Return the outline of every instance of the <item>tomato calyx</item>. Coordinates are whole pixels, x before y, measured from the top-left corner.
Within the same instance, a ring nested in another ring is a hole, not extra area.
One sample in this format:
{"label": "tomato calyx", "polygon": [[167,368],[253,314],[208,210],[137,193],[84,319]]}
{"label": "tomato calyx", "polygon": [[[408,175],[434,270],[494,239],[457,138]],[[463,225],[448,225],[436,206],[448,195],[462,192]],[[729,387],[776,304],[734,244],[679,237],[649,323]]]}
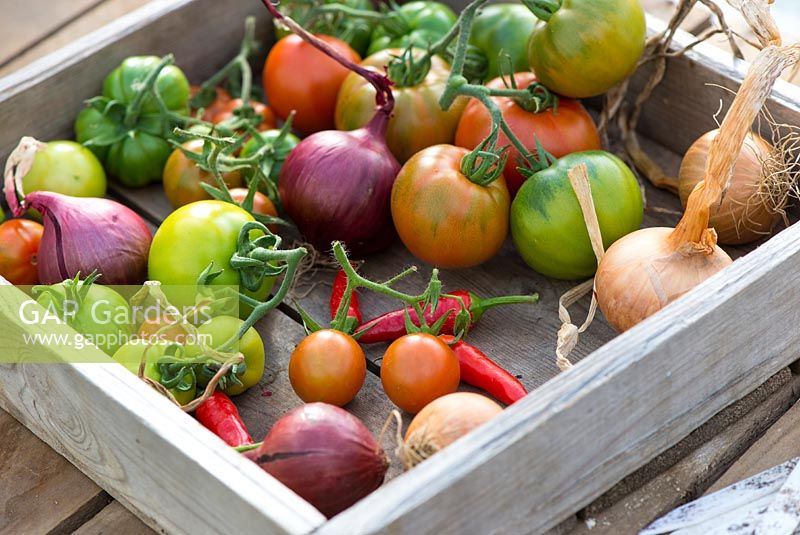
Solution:
{"label": "tomato calyx", "polygon": [[530,113],[541,113],[552,108],[554,114],[558,111],[559,98],[546,87],[542,84],[538,82],[532,82],[527,87],[520,89],[517,84],[515,76],[513,72],[513,65],[509,65],[511,72],[501,74],[502,80],[508,90],[492,90],[492,96],[507,96],[513,99],[515,103]]}
{"label": "tomato calyx", "polygon": [[561,8],[562,0],[522,0],[522,2],[536,17],[545,22],[549,21],[552,16]]}
{"label": "tomato calyx", "polygon": [[481,186],[487,186],[501,176],[508,157],[507,146],[497,148],[497,142],[499,129],[499,125],[494,125],[489,136],[478,144],[476,148],[465,155],[461,161],[461,173],[474,183]]}

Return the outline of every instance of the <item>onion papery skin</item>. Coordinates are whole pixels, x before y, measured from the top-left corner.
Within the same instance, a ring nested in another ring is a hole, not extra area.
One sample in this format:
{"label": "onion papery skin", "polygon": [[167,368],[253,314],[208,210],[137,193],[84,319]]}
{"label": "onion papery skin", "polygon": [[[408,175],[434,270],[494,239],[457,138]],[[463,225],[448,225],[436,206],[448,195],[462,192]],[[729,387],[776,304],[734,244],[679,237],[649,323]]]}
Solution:
{"label": "onion papery skin", "polygon": [[623,332],[664,307],[731,263],[731,258],[711,240],[700,249],[700,244],[688,244],[677,250],[670,244],[669,237],[675,229],[663,227],[655,227],[638,230],[620,239],[608,249],[600,262],[595,279],[595,288],[598,304],[608,322],[619,332]]}
{"label": "onion papery skin", "polygon": [[395,236],[389,205],[392,186],[401,166],[389,150],[384,138],[388,117],[379,111],[365,128],[348,132],[338,131],[324,131],[311,135],[299,143],[284,162],[279,175],[279,193],[283,206],[305,238],[319,250],[328,251],[335,240],[343,241],[350,251],[357,254],[375,252],[386,247]]}
{"label": "onion papery skin", "polygon": [[80,272],[84,277],[96,269],[101,275],[103,284],[110,285],[138,284],[145,280],[147,272],[147,261],[152,235],[145,221],[130,209],[112,200],[100,198],[77,198],[51,192],[38,191],[25,195],[25,206],[38,210],[43,216],[44,229],[38,256],[38,273],[41,284],[55,284],[75,276]]}
{"label": "onion papery skin", "polygon": [[493,418],[502,412],[502,407],[493,400],[479,394],[466,392],[456,392],[438,398],[425,406],[414,418],[407,429],[399,455],[406,471],[438,452],[469,432]]}
{"label": "onion papery skin", "polygon": [[[764,171],[763,162],[769,158],[773,150],[772,146],[759,136],[751,132],[746,137],[742,149],[738,155],[728,189],[720,204],[712,205],[709,226],[716,230],[719,243],[735,245],[753,242],[768,235],[781,216],[776,210],[783,207],[769,207],[764,198],[759,197],[759,190],[764,179]],[[679,195],[684,208],[693,189],[704,177],[710,144],[720,131],[716,129],[708,132],[696,140],[684,155],[679,172]]]}
{"label": "onion papery skin", "polygon": [[315,507],[323,514],[329,518],[346,509],[382,485],[389,464],[386,455],[371,433],[359,419],[339,407],[323,403],[310,403],[294,409],[276,422],[256,452],[247,456],[266,471]]}

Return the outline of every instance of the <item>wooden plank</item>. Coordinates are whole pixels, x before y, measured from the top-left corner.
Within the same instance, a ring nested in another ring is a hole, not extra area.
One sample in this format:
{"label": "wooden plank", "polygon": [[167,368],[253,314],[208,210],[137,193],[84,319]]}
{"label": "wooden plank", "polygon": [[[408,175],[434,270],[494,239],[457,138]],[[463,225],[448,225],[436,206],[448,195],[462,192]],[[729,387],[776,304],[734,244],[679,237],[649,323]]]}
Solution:
{"label": "wooden plank", "polygon": [[800,377],[788,374],[788,379],[770,396],[740,418],[735,420],[662,474],[632,492],[608,509],[589,515],[572,531],[570,535],[613,535],[621,533],[636,533],[655,519],[675,508],[698,497],[721,472],[728,466],[796,401],[800,395]]}
{"label": "wooden plank", "polygon": [[[0,344],[15,361],[0,365],[4,385],[0,392],[0,405],[152,527],[175,533],[199,531],[244,532],[256,524],[269,531],[279,533],[307,533],[322,523],[325,518],[299,497],[229,447],[128,371],[94,348],[25,344],[22,333],[52,333],[69,336],[75,333],[66,325],[34,325],[22,328],[18,317],[20,305],[28,296],[8,285],[0,302],[0,319],[5,327],[0,332]],[[74,363],[67,365],[42,365],[42,361],[58,362],[59,358]]]}
{"label": "wooden plank", "polygon": [[[327,523],[319,532],[332,533],[345,528],[358,532],[415,533],[419,531],[458,530],[486,531],[507,523],[524,522],[530,532],[547,529],[587,504],[627,474],[672,445],[724,407],[737,400],[797,358],[798,333],[784,327],[800,321],[800,311],[793,305],[800,296],[800,227],[791,227],[652,317],[614,339],[566,373],[561,374],[501,414],[467,439],[461,440]],[[761,311],[758,315],[742,314],[742,304]]]}
{"label": "wooden plank", "polygon": [[117,501],[113,501],[88,521],[73,532],[73,535],[114,535],[123,533],[126,535],[150,535],[154,532],[140,520]]}
{"label": "wooden plank", "polygon": [[708,493],[714,492],[743,479],[747,478],[800,455],[800,402],[793,406],[750,448],[708,489]]}
{"label": "wooden plank", "polygon": [[[27,42],[24,49],[20,48],[12,55],[3,56],[0,52],[0,76],[12,73],[35,60],[64,46],[129,12],[146,4],[150,0],[91,0],[89,7],[54,30],[47,33],[45,40],[40,40],[31,46]],[[0,24],[1,29],[3,24],[27,30],[35,26],[39,32],[43,31],[36,20],[31,20],[31,16],[52,18],[51,9],[37,8],[31,9],[30,4],[25,3],[27,14],[16,17],[4,12],[4,22]],[[53,2],[49,0],[36,0],[34,4],[45,3],[58,7],[69,6],[77,9],[81,3],[90,3],[86,0],[75,2]],[[1,48],[12,41],[8,39],[0,43]],[[9,35],[0,29],[0,34],[5,36]],[[23,6],[22,2],[14,5]],[[16,44],[23,45],[22,40]]]}
{"label": "wooden plank", "polygon": [[0,534],[27,533],[46,533],[56,530],[67,532],[78,526],[104,507],[110,498],[104,491],[7,413],[0,410],[0,442],[3,454],[0,460]]}
{"label": "wooden plank", "polygon": [[80,17],[95,6],[101,3],[105,0],[75,0],[56,2],[49,0],[27,0],[23,2],[4,2],[2,6],[3,17],[0,21],[0,34],[3,38],[0,42],[0,66],[7,62],[17,54],[29,48],[47,37],[59,28]]}

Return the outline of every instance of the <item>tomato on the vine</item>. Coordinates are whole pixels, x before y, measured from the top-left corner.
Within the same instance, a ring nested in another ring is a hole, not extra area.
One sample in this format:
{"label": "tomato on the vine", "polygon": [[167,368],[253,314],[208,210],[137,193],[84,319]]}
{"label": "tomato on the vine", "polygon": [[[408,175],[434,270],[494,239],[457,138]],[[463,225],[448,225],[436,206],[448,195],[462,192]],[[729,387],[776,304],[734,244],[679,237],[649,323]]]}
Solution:
{"label": "tomato on the vine", "polygon": [[43,226],[35,221],[23,219],[11,219],[0,224],[0,275],[14,285],[32,285],[39,283],[36,258],[43,232]]}
{"label": "tomato on the vine", "polygon": [[[263,375],[265,367],[265,351],[262,339],[254,328],[250,327],[234,346],[233,350],[243,355],[245,368],[243,373],[237,376],[243,385],[232,384],[225,388],[224,392],[229,395],[237,395],[258,384]],[[210,346],[215,349],[219,349],[234,336],[236,335],[243,323],[242,319],[224,315],[214,317],[197,328],[198,342],[202,342],[206,336],[211,338]],[[205,386],[206,378],[198,377],[198,384]]]}
{"label": "tomato on the vine", "polygon": [[385,392],[391,401],[406,412],[416,413],[433,400],[456,391],[460,381],[460,371],[458,359],[450,347],[439,338],[430,334],[418,333],[406,335],[396,340],[388,347],[381,363],[380,377]]}
{"label": "tomato on the vine", "polygon": [[[264,194],[260,192],[256,192],[253,199],[252,212],[255,214],[276,217],[278,216],[277,210],[273,202]],[[233,200],[240,204],[244,201],[248,193],[248,188],[233,188],[229,192]],[[274,225],[268,225],[268,228],[271,232],[276,233],[278,229],[278,225],[272,224]]]}
{"label": "tomato on the vine", "polygon": [[[391,88],[395,99],[394,112],[389,122],[386,134],[387,145],[401,164],[422,149],[441,143],[452,143],[458,123],[467,101],[464,97],[457,98],[448,111],[442,110],[439,100],[445,88],[450,72],[449,63],[435,55],[431,60],[430,70],[422,81],[414,85],[405,86],[397,84]],[[354,130],[365,126],[375,113],[375,88],[357,73],[350,73],[342,84],[336,105],[336,127],[340,130]],[[401,55],[402,49],[392,49],[378,52],[365,59],[361,65],[378,72],[391,62],[394,55]],[[423,54],[422,50],[414,50],[415,55]]]}
{"label": "tomato on the vine", "polygon": [[280,142],[275,142],[280,135],[280,130],[274,129],[258,133],[258,141],[254,136],[246,142],[241,151],[241,157],[246,157],[250,156],[257,151],[262,144],[258,142],[273,143],[273,151],[269,157],[270,165],[268,176],[270,179],[277,183],[279,173],[284,161],[300,141],[298,137],[291,133],[286,133]]}
{"label": "tomato on the vine", "polygon": [[543,84],[556,93],[573,98],[586,98],[602,94],[629,76],[635,69],[645,47],[646,29],[644,12],[639,0],[563,0],[556,2],[549,0],[529,0],[528,4],[536,16],[545,21],[532,31],[528,45],[529,65]]}
{"label": "tomato on the vine", "polygon": [[505,56],[510,57],[512,72],[528,70],[528,56],[527,41],[538,21],[535,15],[521,3],[500,3],[486,5],[480,8],[474,20],[469,42],[483,52],[488,61],[487,79],[493,79],[501,74],[501,67],[507,71],[509,63]]}
{"label": "tomato on the vine", "polygon": [[447,268],[471,267],[488,260],[500,249],[507,235],[510,200],[508,190],[502,176],[484,186],[471,181],[461,170],[462,159],[468,153],[466,149],[449,145],[436,145],[418,152],[401,169],[394,184],[391,197],[391,213],[398,234],[410,252],[420,259],[434,265]]}
{"label": "tomato on the vine", "polygon": [[[200,185],[204,183],[216,186],[216,180],[212,174],[201,169],[178,148],[175,148],[167,161],[163,171],[163,184],[165,195],[175,209],[193,202],[212,198]],[[223,178],[228,187],[237,187],[243,185],[240,171],[235,170],[222,174]],[[202,139],[194,139],[184,143],[182,147],[198,154],[202,153],[204,143]]]}
{"label": "tomato on the vine", "polygon": [[[145,376],[159,383],[162,376],[157,364],[158,360],[165,356],[167,348],[171,345],[168,341],[151,344],[141,339],[134,339],[121,346],[111,357],[131,372],[137,375],[142,357],[146,355]],[[196,395],[196,379],[193,371],[189,371],[177,385],[169,390],[178,403],[185,405],[193,401]]]}
{"label": "tomato on the vine", "polygon": [[565,156],[550,167],[535,174],[523,184],[512,204],[511,213],[511,230],[515,246],[526,263],[535,270],[549,277],[561,279],[578,279],[593,276],[597,267],[596,258],[592,248],[582,210],[568,177],[569,170],[580,164],[586,164],[591,187],[592,198],[605,248],[623,236],[640,228],[643,217],[643,203],[638,181],[625,163],[612,154],[602,151],[589,151]]}
{"label": "tomato on the vine", "polygon": [[[233,98],[228,91],[221,87],[214,87],[215,95],[212,101],[204,107],[203,112],[202,119],[208,122],[212,122],[212,118],[226,108],[228,102]],[[190,96],[193,100],[201,90],[201,86],[191,86],[190,91]],[[196,110],[192,109],[193,114]]]}
{"label": "tomato on the vine", "polygon": [[356,341],[349,335],[337,330],[325,329],[310,334],[300,342],[292,353],[289,365],[289,378],[295,392],[305,402],[324,402],[343,407],[352,400],[363,385],[366,374],[366,362],[364,352]]}
{"label": "tomato on the vine", "polygon": [[[207,121],[218,124],[228,120],[235,116],[236,111],[242,106],[243,102],[241,98],[237,98],[221,102],[215,102],[213,110],[207,110],[204,116]],[[253,110],[254,116],[260,116],[261,120],[257,127],[258,131],[264,131],[274,129],[278,123],[275,114],[271,108],[262,102],[251,100],[250,104]]]}
{"label": "tomato on the vine", "polygon": [[[300,131],[307,134],[335,128],[334,117],[337,94],[342,83],[350,71],[296,35],[291,35],[281,39],[274,45],[266,59],[263,75],[263,84],[271,106],[279,117],[286,119],[292,110],[297,111],[292,124]],[[326,35],[318,35],[319,39],[327,43],[346,58],[355,63],[360,62],[360,56],[342,40]],[[296,75],[296,70],[302,66],[302,76]]]}
{"label": "tomato on the vine", "polygon": [[[516,136],[531,153],[536,154],[537,140],[545,150],[557,158],[576,152],[601,149],[601,142],[597,129],[592,118],[579,101],[564,98],[558,99],[556,107],[537,112],[527,110],[512,98],[506,97],[491,97],[500,109],[504,119]],[[490,133],[492,128],[492,118],[485,106],[472,98],[463,113],[456,132],[455,144],[470,149],[476,148]],[[526,178],[518,171],[520,152],[511,144],[504,132],[500,131],[497,142],[499,146],[509,145],[507,162],[503,173],[512,197],[522,185]],[[513,74],[518,88],[523,89],[537,81],[536,76],[529,72]],[[506,84],[501,76],[486,84],[493,89],[506,89]]]}
{"label": "tomato on the vine", "polygon": [[[194,287],[200,275],[212,261],[215,269],[223,269],[222,273],[214,280],[212,284],[241,286],[240,273],[230,265],[230,260],[237,248],[237,240],[244,224],[254,220],[253,216],[234,204],[216,200],[207,200],[188,204],[176,210],[165,219],[153,237],[148,262],[148,279],[159,281],[169,290],[168,286]],[[240,291],[262,301],[267,296],[274,283],[274,278],[265,278],[260,288],[255,292],[244,291],[240,286]],[[168,294],[176,306],[194,305],[194,295],[188,296],[182,293],[174,297]]]}

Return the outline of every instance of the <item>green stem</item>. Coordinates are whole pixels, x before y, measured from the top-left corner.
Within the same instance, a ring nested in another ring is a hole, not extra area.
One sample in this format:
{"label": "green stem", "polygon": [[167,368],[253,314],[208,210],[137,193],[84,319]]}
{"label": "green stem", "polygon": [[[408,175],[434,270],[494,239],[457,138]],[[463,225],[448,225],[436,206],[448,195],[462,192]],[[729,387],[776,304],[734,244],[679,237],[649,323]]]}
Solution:
{"label": "green stem", "polygon": [[205,91],[214,90],[220,83],[228,78],[236,69],[240,69],[242,76],[242,82],[241,97],[243,102],[243,106],[249,106],[250,97],[252,89],[252,72],[249,64],[248,59],[255,45],[255,17],[250,16],[245,19],[245,34],[241,44],[239,53],[233,58],[221,69],[200,85],[201,93]]}
{"label": "green stem", "polygon": [[394,289],[387,285],[369,280],[357,273],[350,263],[343,246],[341,242],[334,242],[332,248],[335,258],[347,275],[349,285],[352,280],[354,288],[363,287],[369,290],[377,292],[402,301],[412,306],[423,300],[427,297],[425,292],[419,295],[409,295]]}
{"label": "green stem", "polygon": [[561,0],[522,0],[522,2],[536,17],[545,22],[549,21],[553,14],[557,12],[561,7]]}
{"label": "green stem", "polygon": [[124,119],[124,125],[129,128],[134,127],[138,120],[145,98],[152,93],[157,92],[155,86],[159,75],[165,67],[174,63],[174,57],[171,53],[161,58],[158,65],[149,72],[142,84],[142,86],[138,91],[133,101],[127,106]]}
{"label": "green stem", "polygon": [[233,448],[236,452],[242,453],[256,449],[260,447],[263,443],[264,442],[259,442],[253,444],[238,446]]}
{"label": "green stem", "polygon": [[331,3],[313,7],[303,19],[298,21],[302,26],[307,27],[311,26],[316,20],[320,16],[330,13],[337,14],[343,14],[349,17],[380,21],[384,20],[392,15],[373,11],[363,10],[337,3]]}

